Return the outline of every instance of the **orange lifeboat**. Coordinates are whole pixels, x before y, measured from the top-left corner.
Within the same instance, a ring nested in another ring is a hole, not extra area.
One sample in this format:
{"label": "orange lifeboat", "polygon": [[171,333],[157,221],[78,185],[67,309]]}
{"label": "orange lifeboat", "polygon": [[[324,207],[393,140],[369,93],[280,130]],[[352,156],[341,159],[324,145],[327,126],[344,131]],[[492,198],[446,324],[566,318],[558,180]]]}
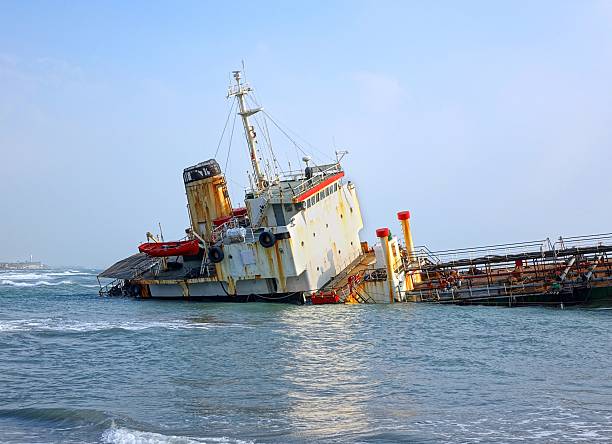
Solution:
{"label": "orange lifeboat", "polygon": [[138,248],[140,252],[148,255],[154,257],[183,256],[193,256],[198,254],[199,250],[199,242],[196,238],[195,240],[168,242],[150,242],[141,244]]}

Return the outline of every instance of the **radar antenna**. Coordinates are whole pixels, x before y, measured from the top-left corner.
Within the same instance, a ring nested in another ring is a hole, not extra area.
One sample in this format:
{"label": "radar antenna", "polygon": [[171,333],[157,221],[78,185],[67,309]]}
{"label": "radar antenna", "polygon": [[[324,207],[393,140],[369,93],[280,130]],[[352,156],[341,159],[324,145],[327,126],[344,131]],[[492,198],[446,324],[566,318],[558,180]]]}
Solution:
{"label": "radar antenna", "polygon": [[256,133],[253,126],[249,123],[249,117],[262,110],[261,106],[249,110],[246,105],[245,95],[249,93],[253,89],[247,84],[241,82],[241,71],[233,71],[233,76],[237,84],[229,87],[228,98],[236,95],[239,105],[239,115],[241,116],[245,132],[254,175],[256,191],[261,191],[267,187],[267,181],[260,167],[258,158]]}

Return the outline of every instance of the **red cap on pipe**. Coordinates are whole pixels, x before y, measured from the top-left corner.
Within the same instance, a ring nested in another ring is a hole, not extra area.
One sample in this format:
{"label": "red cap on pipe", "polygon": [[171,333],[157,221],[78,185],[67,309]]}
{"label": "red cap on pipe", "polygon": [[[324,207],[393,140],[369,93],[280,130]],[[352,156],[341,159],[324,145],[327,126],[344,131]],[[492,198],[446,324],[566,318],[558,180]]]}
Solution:
{"label": "red cap on pipe", "polygon": [[376,230],[376,234],[378,238],[388,237],[390,232],[388,228],[380,228]]}
{"label": "red cap on pipe", "polygon": [[408,211],[400,211],[402,212],[398,212],[397,215],[398,220],[406,220],[410,219],[410,212]]}

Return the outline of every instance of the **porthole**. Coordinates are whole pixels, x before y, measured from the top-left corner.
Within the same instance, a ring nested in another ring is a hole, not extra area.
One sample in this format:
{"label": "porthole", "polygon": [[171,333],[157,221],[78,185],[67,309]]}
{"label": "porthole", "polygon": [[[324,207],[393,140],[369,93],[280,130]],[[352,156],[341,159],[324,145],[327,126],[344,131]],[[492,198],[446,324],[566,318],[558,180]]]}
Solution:
{"label": "porthole", "polygon": [[329,224],[326,223],[326,228],[329,228]]}
{"label": "porthole", "polygon": [[304,241],[302,241],[301,244],[302,248],[304,245]]}

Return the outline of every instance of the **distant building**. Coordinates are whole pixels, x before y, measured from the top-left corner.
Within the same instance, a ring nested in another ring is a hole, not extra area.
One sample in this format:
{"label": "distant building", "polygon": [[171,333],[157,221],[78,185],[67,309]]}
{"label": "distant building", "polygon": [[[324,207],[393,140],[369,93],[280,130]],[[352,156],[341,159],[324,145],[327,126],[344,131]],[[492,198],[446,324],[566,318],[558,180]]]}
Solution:
{"label": "distant building", "polygon": [[46,267],[42,262],[38,261],[33,261],[30,259],[29,261],[15,262],[0,262],[0,270],[23,270],[38,269],[42,269]]}

